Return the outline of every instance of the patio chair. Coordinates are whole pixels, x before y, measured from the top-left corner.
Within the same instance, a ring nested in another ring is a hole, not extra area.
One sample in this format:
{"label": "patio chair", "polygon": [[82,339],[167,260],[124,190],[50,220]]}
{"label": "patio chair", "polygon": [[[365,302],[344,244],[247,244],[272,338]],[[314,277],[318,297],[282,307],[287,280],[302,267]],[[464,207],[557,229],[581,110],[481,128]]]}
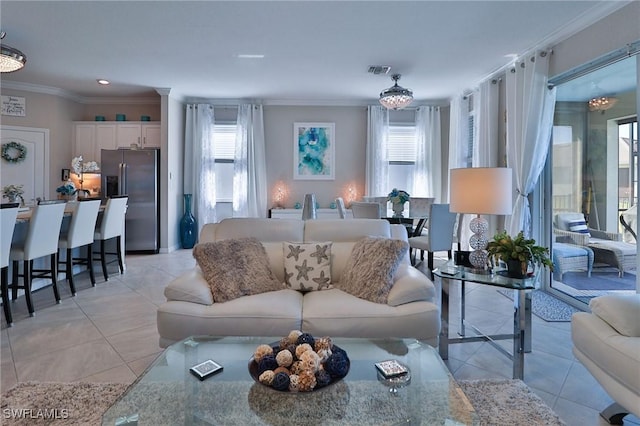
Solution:
{"label": "patio chair", "polygon": [[637,205],[633,205],[632,207],[621,213],[620,218],[620,222],[624,229],[623,236],[623,241],[634,244],[636,244],[637,240]]}

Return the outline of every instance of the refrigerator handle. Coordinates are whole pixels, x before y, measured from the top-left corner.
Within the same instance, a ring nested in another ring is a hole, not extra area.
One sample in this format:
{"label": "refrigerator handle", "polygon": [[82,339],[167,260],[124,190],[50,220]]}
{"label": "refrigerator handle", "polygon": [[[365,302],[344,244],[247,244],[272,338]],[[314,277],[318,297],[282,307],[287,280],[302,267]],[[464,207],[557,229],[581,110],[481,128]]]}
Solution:
{"label": "refrigerator handle", "polygon": [[123,195],[125,192],[126,167],[126,163],[119,163],[118,167],[119,169],[118,190],[118,195]]}

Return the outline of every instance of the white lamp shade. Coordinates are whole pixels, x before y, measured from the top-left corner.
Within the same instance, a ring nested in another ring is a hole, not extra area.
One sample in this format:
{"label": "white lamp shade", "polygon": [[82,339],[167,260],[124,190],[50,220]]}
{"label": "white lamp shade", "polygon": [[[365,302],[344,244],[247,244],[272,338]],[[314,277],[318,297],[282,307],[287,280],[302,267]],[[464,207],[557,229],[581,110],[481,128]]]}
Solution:
{"label": "white lamp shade", "polygon": [[461,168],[450,170],[450,211],[460,213],[507,215],[512,215],[512,169],[508,168]]}

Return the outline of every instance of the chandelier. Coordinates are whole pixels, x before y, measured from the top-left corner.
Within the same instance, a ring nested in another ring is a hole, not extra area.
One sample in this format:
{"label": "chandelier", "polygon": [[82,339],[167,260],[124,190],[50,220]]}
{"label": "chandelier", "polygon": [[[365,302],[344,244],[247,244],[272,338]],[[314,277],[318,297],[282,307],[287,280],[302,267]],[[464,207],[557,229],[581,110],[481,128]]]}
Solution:
{"label": "chandelier", "polygon": [[[20,51],[16,49],[6,45],[0,43],[0,73],[8,73],[13,72],[19,70],[25,66],[26,60],[26,56]],[[0,40],[4,39],[6,32],[0,32]]]}
{"label": "chandelier", "polygon": [[391,78],[395,83],[393,86],[385,90],[380,93],[379,102],[388,109],[398,110],[407,107],[413,100],[413,94],[411,90],[402,87],[397,84],[401,76],[400,74],[394,74]]}
{"label": "chandelier", "polygon": [[604,111],[609,109],[613,107],[617,102],[617,98],[611,97],[598,97],[588,100],[588,107],[590,111]]}

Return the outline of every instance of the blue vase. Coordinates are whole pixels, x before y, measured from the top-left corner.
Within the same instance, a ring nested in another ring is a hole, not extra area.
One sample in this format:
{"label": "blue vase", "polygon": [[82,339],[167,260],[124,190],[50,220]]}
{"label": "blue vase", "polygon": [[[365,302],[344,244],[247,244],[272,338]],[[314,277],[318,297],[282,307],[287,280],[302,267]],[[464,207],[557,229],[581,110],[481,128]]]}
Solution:
{"label": "blue vase", "polygon": [[186,249],[194,248],[197,238],[197,222],[191,211],[191,204],[192,194],[184,194],[184,201],[185,211],[180,223],[180,235],[182,247]]}

